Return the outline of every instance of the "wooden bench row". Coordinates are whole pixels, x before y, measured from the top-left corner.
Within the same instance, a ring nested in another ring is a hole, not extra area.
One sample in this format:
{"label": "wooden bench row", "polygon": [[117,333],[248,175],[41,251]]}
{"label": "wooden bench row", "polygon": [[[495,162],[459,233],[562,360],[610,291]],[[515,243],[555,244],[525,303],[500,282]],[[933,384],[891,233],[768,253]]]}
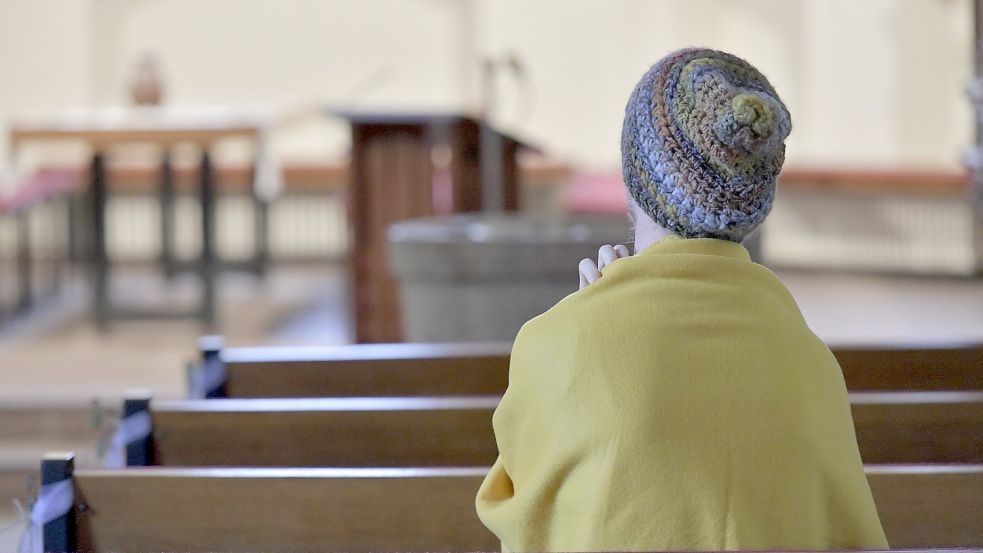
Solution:
{"label": "wooden bench row", "polygon": [[[328,348],[223,348],[207,344],[195,383],[209,382],[208,397],[336,397],[313,399],[237,399],[151,403],[147,398],[130,399],[125,406],[126,415],[149,409],[153,430],[150,438],[127,445],[128,464],[160,466],[73,472],[70,458],[47,458],[41,466],[45,484],[71,477],[75,503],[69,514],[45,526],[46,551],[382,551],[459,551],[496,550],[499,544],[474,515],[474,494],[497,452],[490,417],[508,381],[509,344],[454,345],[409,344]],[[983,453],[978,432],[983,426],[983,346],[939,350],[836,350],[850,390],[851,406],[865,468],[889,540],[893,547],[983,547]],[[885,390],[949,390],[944,392],[889,393]]]}
{"label": "wooden bench row", "polygon": [[[201,394],[211,397],[254,398],[271,397],[501,395],[507,387],[510,344],[386,344],[307,348],[266,347],[260,348],[223,348],[221,340],[209,337],[202,340],[202,363],[191,373],[200,376],[207,373],[210,378],[192,380],[211,382]],[[949,347],[923,348],[875,348],[839,347],[832,349],[842,368],[848,388],[852,391],[983,390],[983,345],[961,345]]]}
{"label": "wooden bench row", "polygon": [[[155,468],[73,471],[71,456],[48,456],[42,463],[43,483],[48,484],[71,478],[75,501],[69,513],[44,526],[45,551],[62,552],[222,551],[232,553],[250,551],[307,552],[314,551],[497,551],[498,541],[481,525],[474,512],[474,497],[487,468]],[[983,465],[952,466],[877,465],[865,468],[888,540],[894,548],[983,546]]]}
{"label": "wooden bench row", "polygon": [[[498,396],[470,397],[244,399],[153,401],[145,397],[127,399],[123,408],[127,415],[150,409],[153,429],[152,437],[129,445],[128,458],[133,465],[200,466],[481,466],[493,463],[498,453],[491,423]],[[892,392],[888,393],[851,393],[851,406],[861,455],[865,463],[983,463],[983,392]]]}

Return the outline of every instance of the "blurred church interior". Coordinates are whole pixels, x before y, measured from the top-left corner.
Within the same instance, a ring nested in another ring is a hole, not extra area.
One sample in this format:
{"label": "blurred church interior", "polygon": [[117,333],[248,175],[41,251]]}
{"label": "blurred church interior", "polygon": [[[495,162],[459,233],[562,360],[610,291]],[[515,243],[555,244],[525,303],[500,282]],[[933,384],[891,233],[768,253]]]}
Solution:
{"label": "blurred church interior", "polygon": [[794,122],[773,213],[746,245],[757,261],[776,272],[793,293],[812,329],[831,346],[944,347],[983,343],[983,209],[983,58],[978,9],[971,0],[608,0],[4,0],[0,5],[0,225],[0,551],[17,546],[20,515],[8,498],[25,497],[25,482],[46,450],[74,450],[78,467],[99,466],[107,429],[125,392],[147,388],[156,399],[184,399],[201,335],[221,335],[226,347],[408,342],[509,342],[521,324],[577,288],[576,264],[603,244],[629,241],[619,147],[625,100],[650,63],[678,47],[703,44],[753,60],[785,99]]}

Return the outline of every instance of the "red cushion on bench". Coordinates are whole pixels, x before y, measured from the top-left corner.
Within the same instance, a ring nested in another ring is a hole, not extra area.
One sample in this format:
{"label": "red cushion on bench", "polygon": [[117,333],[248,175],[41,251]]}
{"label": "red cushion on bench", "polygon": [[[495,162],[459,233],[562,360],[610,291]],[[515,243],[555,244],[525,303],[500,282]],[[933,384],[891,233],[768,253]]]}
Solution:
{"label": "red cushion on bench", "polygon": [[619,172],[584,172],[574,175],[566,188],[565,203],[570,212],[580,213],[625,214],[627,209],[627,202],[625,194],[625,187]]}
{"label": "red cushion on bench", "polygon": [[7,211],[18,210],[38,201],[49,198],[73,189],[79,186],[81,179],[78,169],[68,168],[43,168],[31,175],[22,182],[14,193],[5,198],[0,198],[0,209]]}

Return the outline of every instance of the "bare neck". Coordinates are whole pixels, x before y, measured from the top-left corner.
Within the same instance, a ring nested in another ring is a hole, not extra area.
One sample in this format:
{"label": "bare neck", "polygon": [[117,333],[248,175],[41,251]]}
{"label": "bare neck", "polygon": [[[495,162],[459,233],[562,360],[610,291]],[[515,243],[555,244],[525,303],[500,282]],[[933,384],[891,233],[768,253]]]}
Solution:
{"label": "bare neck", "polygon": [[658,224],[640,209],[633,205],[630,209],[630,214],[634,223],[634,249],[636,253],[657,242],[662,239],[674,234]]}

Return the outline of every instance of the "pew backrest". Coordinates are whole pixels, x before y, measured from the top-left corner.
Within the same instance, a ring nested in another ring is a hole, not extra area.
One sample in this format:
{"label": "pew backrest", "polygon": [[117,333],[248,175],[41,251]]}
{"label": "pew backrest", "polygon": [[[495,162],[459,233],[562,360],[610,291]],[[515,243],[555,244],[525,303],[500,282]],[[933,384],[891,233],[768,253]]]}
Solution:
{"label": "pew backrest", "polygon": [[206,400],[153,403],[151,409],[154,428],[150,464],[177,466],[291,466],[302,467],[335,466],[485,466],[495,462],[498,453],[490,418],[500,398],[493,397],[447,397]]}
{"label": "pew backrest", "polygon": [[872,465],[865,468],[881,521],[890,545],[894,548],[983,547],[983,465]]}
{"label": "pew backrest", "polygon": [[839,346],[831,348],[841,367],[848,389],[852,391],[889,391],[950,390],[983,391],[983,344],[953,344],[947,345],[916,347],[883,347]]}
{"label": "pew backrest", "polygon": [[983,391],[957,391],[953,392],[858,392],[850,394],[851,406],[858,443],[863,461],[868,464],[891,463],[983,463]]}
{"label": "pew backrest", "polygon": [[274,551],[288,553],[336,551],[360,552],[377,551],[491,551],[499,549],[498,540],[481,524],[474,510],[474,496],[485,469],[286,469],[282,468],[208,469],[145,468],[108,471],[79,471],[74,478],[76,505],[73,515],[77,533],[67,542],[83,552],[143,553],[148,551],[229,552]]}
{"label": "pew backrest", "polygon": [[[281,347],[223,348],[220,341],[204,339],[203,360],[195,375],[205,372],[206,366],[215,376],[209,390],[200,393],[212,397],[311,397],[479,395],[503,394],[507,385],[511,344],[375,344],[306,348]],[[955,345],[944,347],[914,347],[882,348],[847,346],[832,349],[841,366],[849,390],[857,391],[983,390],[983,345]]]}
{"label": "pew backrest", "polygon": [[[334,398],[298,399],[232,399],[148,402],[138,403],[144,409],[150,408],[153,431],[149,440],[131,444],[127,456],[131,465],[214,466],[482,466],[495,462],[497,447],[491,422],[499,397]],[[850,393],[851,405],[861,457],[867,463],[983,463],[983,392]],[[136,413],[132,405],[139,400],[130,399],[123,412]]]}
{"label": "pew backrest", "polygon": [[224,375],[224,385],[209,391],[212,397],[252,398],[301,397],[484,395],[501,395],[507,386],[511,344],[489,343],[485,344],[371,344],[344,346],[296,348],[292,347],[233,348],[202,352],[202,369],[211,364],[215,371]]}
{"label": "pew backrest", "polygon": [[[312,551],[491,551],[499,548],[496,540],[481,524],[474,512],[474,495],[487,468],[313,469],[256,468],[222,469],[156,468],[70,472],[75,492],[74,507],[67,515],[44,527],[47,551],[135,552],[140,551],[236,552],[255,551],[303,552]],[[894,548],[935,547],[983,547],[983,465],[951,467],[927,466],[872,466],[865,468],[888,540]]]}

